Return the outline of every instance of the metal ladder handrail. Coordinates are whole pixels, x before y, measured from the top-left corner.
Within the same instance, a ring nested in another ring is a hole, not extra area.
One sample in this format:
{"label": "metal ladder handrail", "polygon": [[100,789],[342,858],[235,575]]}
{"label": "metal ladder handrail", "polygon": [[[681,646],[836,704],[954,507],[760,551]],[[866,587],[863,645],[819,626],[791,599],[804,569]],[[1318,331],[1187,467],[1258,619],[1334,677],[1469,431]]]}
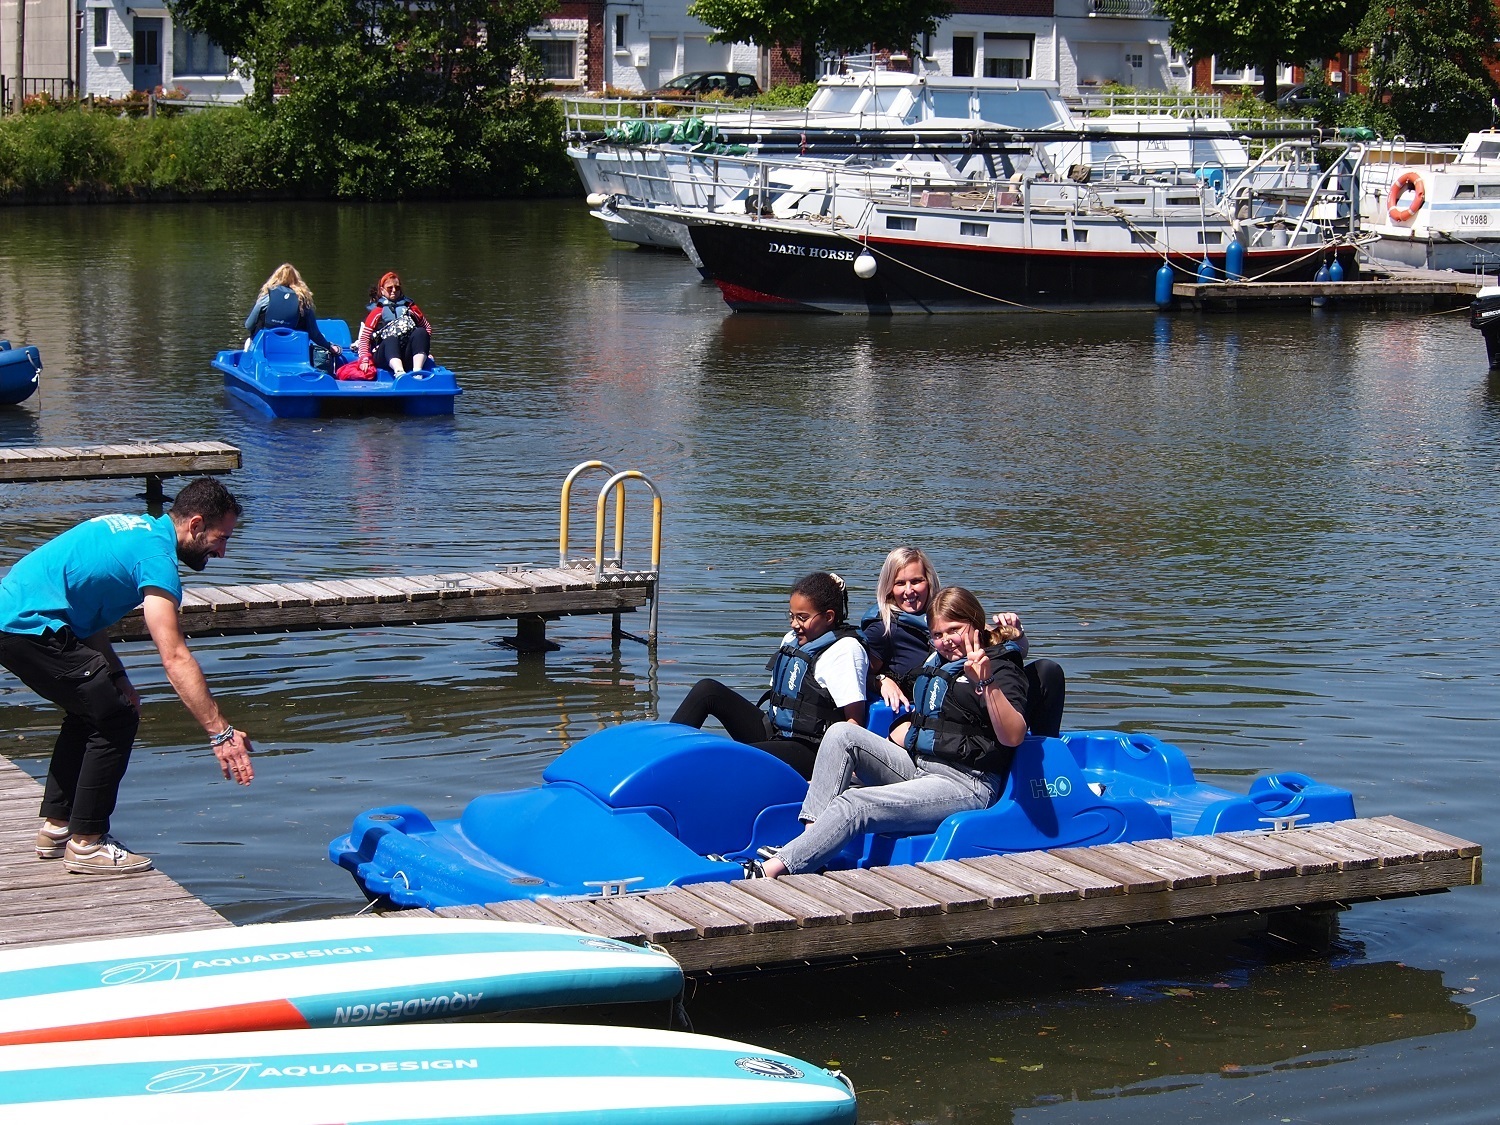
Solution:
{"label": "metal ladder handrail", "polygon": [[[597,459],[583,462],[577,465],[567,474],[562,485],[560,501],[559,566],[565,568],[569,566],[570,506],[570,496],[573,482],[583,474],[595,469],[602,469],[613,477],[618,472],[610,463]],[[622,551],[624,527],[624,485],[622,481],[617,488],[617,505],[616,528],[617,555]]]}
{"label": "metal ladder handrail", "polygon": [[647,486],[653,496],[651,558],[650,571],[653,576],[653,587],[647,643],[655,645],[657,637],[663,502],[659,487],[645,474],[637,469],[614,473],[601,487],[596,506],[595,569],[595,581],[602,581],[605,564],[604,549],[605,523],[610,490],[616,491],[616,556],[612,561],[623,570],[625,481],[639,480]]}

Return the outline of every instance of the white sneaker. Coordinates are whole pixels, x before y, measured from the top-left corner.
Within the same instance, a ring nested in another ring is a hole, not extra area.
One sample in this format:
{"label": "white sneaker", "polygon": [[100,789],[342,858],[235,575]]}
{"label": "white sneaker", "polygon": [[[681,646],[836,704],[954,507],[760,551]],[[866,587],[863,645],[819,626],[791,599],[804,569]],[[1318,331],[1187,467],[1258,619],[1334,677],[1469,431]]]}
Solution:
{"label": "white sneaker", "polygon": [[80,845],[76,839],[70,839],[66,846],[64,864],[67,871],[76,874],[126,874],[144,872],[152,869],[153,865],[150,859],[127,851],[112,838],[106,835],[93,845]]}

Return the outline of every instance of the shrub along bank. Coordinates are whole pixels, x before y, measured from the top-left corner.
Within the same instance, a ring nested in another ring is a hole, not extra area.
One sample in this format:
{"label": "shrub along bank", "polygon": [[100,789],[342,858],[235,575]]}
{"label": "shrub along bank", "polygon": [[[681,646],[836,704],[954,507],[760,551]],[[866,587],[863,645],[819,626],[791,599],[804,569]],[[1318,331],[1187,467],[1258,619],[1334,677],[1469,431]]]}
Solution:
{"label": "shrub along bank", "polygon": [[561,144],[562,119],[558,104],[541,98],[522,100],[506,113],[483,121],[466,137],[428,135],[428,129],[392,130],[383,145],[349,145],[348,139],[317,132],[300,114],[264,115],[249,107],[237,106],[146,118],[75,104],[37,106],[0,119],[0,196],[19,202],[114,199],[237,198],[272,195],[343,199],[435,197],[499,197],[573,194],[581,190]]}

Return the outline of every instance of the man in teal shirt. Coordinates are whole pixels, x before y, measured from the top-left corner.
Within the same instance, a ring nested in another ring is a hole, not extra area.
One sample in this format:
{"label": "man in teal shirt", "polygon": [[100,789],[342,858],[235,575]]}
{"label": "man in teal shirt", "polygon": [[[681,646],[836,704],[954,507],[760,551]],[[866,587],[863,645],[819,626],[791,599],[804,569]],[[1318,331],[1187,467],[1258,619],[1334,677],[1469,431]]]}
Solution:
{"label": "man in teal shirt", "polygon": [[80,874],[115,874],[149,870],[152,861],[124,850],[107,833],[139,723],[140,698],[108,639],[108,629],[139,604],[172,687],[205,730],[225,778],[248,785],[253,777],[250,739],[224,719],[183,636],[178,615],[182,592],[177,563],[202,571],[209,557],[222,557],[243,508],[219,481],[205,476],[182,488],[167,516],[108,515],[85,521],[33,550],[17,562],[0,583],[0,664],[66,713],[48,769],[36,846],[39,859],[64,858],[67,871]]}

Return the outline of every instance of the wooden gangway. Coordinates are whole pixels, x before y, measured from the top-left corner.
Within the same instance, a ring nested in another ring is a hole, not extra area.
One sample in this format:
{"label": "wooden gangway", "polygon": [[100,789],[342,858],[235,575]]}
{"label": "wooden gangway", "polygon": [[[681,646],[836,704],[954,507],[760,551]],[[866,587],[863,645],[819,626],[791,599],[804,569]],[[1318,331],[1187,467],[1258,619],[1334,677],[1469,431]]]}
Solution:
{"label": "wooden gangway", "polygon": [[7,483],[145,477],[147,500],[163,500],[162,480],[171,476],[227,473],[240,468],[242,463],[241,452],[237,447],[218,441],[197,441],[96,445],[73,447],[0,447],[0,482]]}
{"label": "wooden gangway", "polygon": [[[635,610],[655,600],[657,571],[629,571],[607,565],[598,574],[592,564],[559,568],[468,571],[412,576],[382,576],[221,586],[185,585],[180,616],[185,635],[202,637],[303,630],[338,629],[511,618],[519,621],[517,648],[546,647],[544,622],[555,617],[584,614],[617,614]],[[113,640],[142,640],[149,636],[139,609],[121,620],[110,632]]]}
{"label": "wooden gangway", "polygon": [[12,762],[0,757],[0,870],[5,878],[4,913],[0,920],[0,948],[6,948],[227,926],[231,923],[160,871],[128,875],[70,875],[59,860],[37,860],[32,845],[39,821],[40,785]]}
{"label": "wooden gangway", "polygon": [[1385,816],[1280,832],[1253,832],[1022,853],[903,866],[715,883],[609,897],[525,900],[420,912],[447,916],[486,917],[560,925],[629,941],[654,941],[664,946],[690,974],[705,974],[1194,920],[1324,909],[1361,901],[1434,892],[1481,882],[1481,846],[1395,817]]}

